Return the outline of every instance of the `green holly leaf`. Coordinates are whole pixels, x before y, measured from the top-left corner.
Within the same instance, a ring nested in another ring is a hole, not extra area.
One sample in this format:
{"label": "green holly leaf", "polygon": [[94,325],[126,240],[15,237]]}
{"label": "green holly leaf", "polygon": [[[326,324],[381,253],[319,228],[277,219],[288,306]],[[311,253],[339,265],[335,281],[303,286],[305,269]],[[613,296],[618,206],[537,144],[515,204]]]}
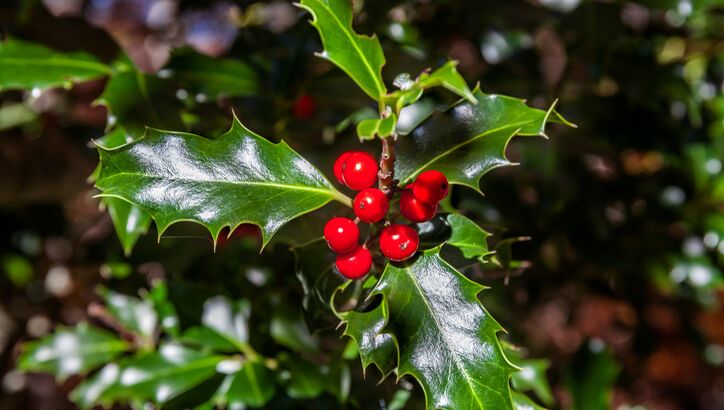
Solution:
{"label": "green holly leaf", "polygon": [[274,375],[268,368],[258,361],[246,361],[241,367],[239,371],[228,376],[221,385],[214,401],[219,405],[225,408],[244,408],[244,406],[256,407],[260,407],[264,405],[273,397],[275,390]]}
{"label": "green holly leaf", "polygon": [[391,136],[395,132],[395,128],[397,121],[395,114],[393,114],[383,119],[366,119],[359,122],[357,126],[357,134],[360,141],[371,140],[377,137],[383,138]]}
{"label": "green holly leaf", "polygon": [[546,376],[546,371],[550,366],[550,362],[545,359],[525,359],[521,358],[514,352],[508,350],[506,353],[512,363],[520,369],[512,375],[511,381],[514,389],[521,392],[533,391],[540,400],[545,404],[549,406],[553,405],[553,397],[550,385]]}
{"label": "green holly leaf", "polygon": [[541,406],[534,402],[531,398],[524,394],[518,391],[512,391],[512,397],[515,410],[545,410],[545,408]]}
{"label": "green holly leaf", "polygon": [[101,288],[98,292],[103,299],[109,313],[127,330],[137,335],[143,340],[145,345],[153,345],[156,331],[158,324],[158,316],[152,301],[124,295],[107,289]]}
{"label": "green holly leaf", "polygon": [[573,397],[573,408],[584,410],[599,410],[610,409],[612,405],[613,387],[621,368],[611,353],[600,340],[592,340],[577,353],[574,361],[575,365],[568,370],[565,377],[565,383]]}
{"label": "green holly leaf", "polygon": [[321,207],[334,199],[349,205],[351,200],[335,189],[322,173],[283,142],[275,145],[247,129],[235,118],[231,130],[216,139],[209,139],[191,134],[148,129],[143,138],[114,150],[99,148],[101,167],[95,184],[102,192],[100,197],[117,197],[137,205],[154,219],[160,235],[172,224],[179,221],[191,221],[201,224],[210,231],[215,243],[223,227],[231,227],[230,232],[243,223],[251,223],[260,226],[264,245],[284,224],[301,215]]}
{"label": "green holly leaf", "polygon": [[290,355],[283,352],[277,357],[280,367],[287,373],[282,373],[282,381],[289,396],[294,399],[309,399],[316,398],[324,392],[332,394],[341,402],[345,401],[348,396],[351,382],[349,369],[344,361],[338,360],[330,364],[318,364],[307,360],[297,355]]}
{"label": "green holly leaf", "polygon": [[182,106],[164,79],[137,71],[130,65],[123,63],[119,63],[119,71],[110,78],[101,96],[97,99],[97,103],[107,107],[109,113],[108,126],[113,127],[120,124],[133,139],[140,138],[144,133],[146,127],[152,127],[164,129],[183,129],[184,125],[180,115]]}
{"label": "green holly leaf", "polygon": [[302,286],[304,293],[302,304],[304,317],[310,329],[315,330],[324,327],[332,327],[338,323],[330,307],[330,301],[336,289],[347,281],[335,271],[334,263],[335,255],[329,249],[324,240],[320,239],[301,246],[292,247],[295,257],[295,273]]}
{"label": "green holly leaf", "polygon": [[487,238],[491,235],[471,220],[463,215],[452,213],[447,216],[447,221],[451,229],[451,237],[446,241],[449,245],[459,248],[465,258],[481,258],[492,253],[488,249]]}
{"label": "green holly leaf", "polygon": [[116,383],[120,374],[121,368],[118,363],[109,363],[100,370],[80,383],[70,394],[69,398],[80,408],[85,410],[94,408],[97,404],[102,404],[104,408],[110,408],[113,402],[103,402],[102,397],[104,392]]}
{"label": "green holly leaf", "polygon": [[80,52],[63,53],[52,50],[40,45],[15,39],[0,41],[0,90],[7,89],[43,89],[51,87],[63,86],[67,84],[89,80],[112,74],[112,69],[89,54]]}
{"label": "green holly leaf", "polygon": [[368,312],[349,311],[341,313],[342,322],[345,326],[344,335],[351,337],[356,342],[364,372],[372,363],[378,368],[382,375],[383,379],[395,370],[397,358],[397,347],[391,334],[382,332],[388,320],[387,306],[384,301],[375,308]]}
{"label": "green holly leaf", "polygon": [[54,333],[39,340],[25,344],[17,364],[18,368],[25,371],[50,373],[61,381],[72,375],[83,374],[113,360],[128,350],[129,346],[127,342],[104,330],[90,326],[86,323],[81,323],[73,327],[61,327]]}
{"label": "green holly leaf", "polygon": [[119,198],[113,197],[108,197],[103,199],[108,211],[116,233],[120,241],[126,256],[130,255],[132,250],[139,238],[147,233],[151,223],[151,219],[150,215],[142,210],[137,206]]}
{"label": "green holly leaf", "polygon": [[169,64],[160,72],[162,76],[167,75],[172,77],[178,85],[188,92],[210,99],[214,99],[221,95],[231,97],[256,95],[259,89],[257,75],[249,65],[239,60],[213,58],[194,53],[184,53],[173,57]]}
{"label": "green holly leaf", "polygon": [[477,90],[473,92],[478,104],[466,101],[456,104],[444,112],[437,113],[425,121],[407,136],[399,140],[397,149],[396,174],[403,186],[411,182],[420,173],[428,169],[435,169],[445,173],[450,183],[464,185],[479,191],[479,181],[482,175],[495,168],[512,164],[505,156],[506,146],[514,135],[543,136],[546,123],[557,122],[571,125],[551,108],[545,111],[528,107],[523,100],[499,95],[487,95]]}
{"label": "green holly leaf", "polygon": [[454,60],[450,60],[440,68],[431,73],[422,73],[417,81],[420,87],[424,89],[439,86],[443,87],[476,105],[477,101],[464,79],[456,69],[458,62]]}
{"label": "green holly leaf", "polygon": [[193,326],[186,330],[179,339],[180,342],[200,348],[209,349],[213,351],[229,353],[232,352],[236,352],[240,349],[237,344],[231,341],[214,330],[204,326]]}
{"label": "green holly leaf", "polygon": [[395,336],[399,350],[398,376],[411,375],[419,381],[425,393],[428,409],[442,408],[513,409],[509,380],[515,368],[507,361],[496,334],[503,329],[487,312],[476,297],[484,287],[466,278],[440,257],[438,248],[422,252],[414,262],[400,265],[388,264],[373,293],[382,294],[389,308],[389,319],[385,331]]}
{"label": "green holly leaf", "polygon": [[112,402],[149,401],[159,404],[165,403],[209,379],[216,374],[216,367],[225,357],[214,355],[189,349],[176,344],[169,343],[160,346],[158,351],[142,354],[129,360],[124,363],[115,383],[105,390],[101,397],[101,401]]}
{"label": "green holly leaf", "polygon": [[201,321],[204,326],[232,344],[239,350],[243,351],[248,341],[249,334],[248,325],[248,320],[251,312],[248,300],[241,300],[233,302],[223,296],[216,296],[209,299],[204,303],[202,317]]}
{"label": "green holly leaf", "polygon": [[385,63],[385,57],[376,34],[370,37],[357,34],[352,27],[353,16],[351,2],[347,0],[302,0],[298,5],[310,12],[313,18],[311,23],[319,32],[324,50],[319,56],[328,60],[335,64],[354,80],[363,91],[375,100],[379,100],[386,92],[386,88],[382,79],[381,70]]}
{"label": "green holly leaf", "polygon": [[275,309],[270,322],[269,332],[273,339],[279,344],[287,347],[297,352],[306,353],[314,353],[319,351],[319,341],[315,336],[311,334],[301,315],[295,315],[290,312],[297,312],[288,306],[283,306]]}

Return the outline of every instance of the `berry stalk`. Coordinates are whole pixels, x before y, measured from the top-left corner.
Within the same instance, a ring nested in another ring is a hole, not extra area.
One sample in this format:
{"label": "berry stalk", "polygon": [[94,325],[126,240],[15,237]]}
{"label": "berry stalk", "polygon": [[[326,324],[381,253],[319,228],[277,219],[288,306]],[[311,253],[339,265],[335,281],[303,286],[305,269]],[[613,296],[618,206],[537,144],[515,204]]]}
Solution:
{"label": "berry stalk", "polygon": [[380,161],[380,169],[378,174],[379,178],[379,188],[390,200],[394,194],[396,187],[396,182],[394,178],[395,151],[396,133],[391,136],[386,138],[382,138],[382,149]]}

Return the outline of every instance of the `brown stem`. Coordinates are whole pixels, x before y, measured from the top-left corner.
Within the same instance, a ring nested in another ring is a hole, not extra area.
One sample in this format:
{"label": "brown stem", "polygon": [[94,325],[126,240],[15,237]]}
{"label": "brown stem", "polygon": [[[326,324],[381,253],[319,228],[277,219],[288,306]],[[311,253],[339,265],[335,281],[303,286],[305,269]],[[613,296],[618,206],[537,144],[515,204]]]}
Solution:
{"label": "brown stem", "polygon": [[382,139],[382,150],[380,162],[379,179],[379,188],[391,199],[395,191],[396,185],[394,178],[395,150],[396,134]]}

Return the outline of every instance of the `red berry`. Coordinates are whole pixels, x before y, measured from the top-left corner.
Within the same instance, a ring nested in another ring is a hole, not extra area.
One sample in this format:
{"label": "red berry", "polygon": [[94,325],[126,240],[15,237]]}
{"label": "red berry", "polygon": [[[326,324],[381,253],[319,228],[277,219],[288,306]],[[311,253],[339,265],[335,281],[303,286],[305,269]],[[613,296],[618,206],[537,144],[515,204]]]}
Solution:
{"label": "red berry", "polygon": [[366,275],[372,267],[372,257],[369,250],[357,244],[351,251],[337,255],[336,260],[336,266],[342,275],[349,279],[358,279]]}
{"label": "red berry", "polygon": [[298,119],[306,119],[311,118],[314,114],[316,110],[314,99],[309,95],[304,94],[295,100],[293,104],[293,110],[294,116]]}
{"label": "red berry", "polygon": [[443,173],[435,170],[429,170],[420,174],[415,181],[412,188],[414,196],[419,200],[429,204],[435,204],[447,196],[449,187],[449,184],[447,179]]}
{"label": "red berry", "polygon": [[327,222],[324,227],[324,237],[327,243],[332,250],[338,253],[348,252],[358,244],[360,235],[358,226],[350,218],[334,217]]}
{"label": "red berry", "polygon": [[355,197],[353,207],[355,215],[361,220],[365,222],[371,223],[379,221],[387,214],[389,207],[389,202],[387,196],[380,190],[376,188],[370,188],[360,191]]}
{"label": "red berry", "polygon": [[417,223],[426,221],[432,219],[435,215],[437,211],[437,204],[431,204],[423,202],[414,196],[412,191],[408,189],[402,192],[400,202],[400,211],[409,221]]}
{"label": "red berry", "polygon": [[380,236],[380,249],[383,254],[393,261],[403,261],[409,258],[417,251],[419,243],[418,233],[412,228],[406,225],[395,224],[388,227],[384,228]]}
{"label": "red berry", "polygon": [[350,189],[356,190],[360,190],[371,187],[377,182],[378,164],[374,157],[369,153],[358,151],[352,151],[342,165],[342,170],[343,180]]}
{"label": "red berry", "polygon": [[348,151],[341,154],[337,159],[334,164],[333,169],[334,174],[337,180],[342,184],[346,186],[343,176],[343,166],[345,162],[348,157],[353,151]]}

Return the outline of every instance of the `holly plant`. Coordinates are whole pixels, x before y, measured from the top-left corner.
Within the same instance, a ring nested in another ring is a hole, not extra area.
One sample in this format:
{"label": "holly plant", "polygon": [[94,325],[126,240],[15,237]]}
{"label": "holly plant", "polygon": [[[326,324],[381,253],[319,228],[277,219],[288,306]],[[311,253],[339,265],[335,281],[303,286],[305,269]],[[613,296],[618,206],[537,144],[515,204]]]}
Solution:
{"label": "holly plant", "polygon": [[[95,142],[101,161],[91,177],[128,253],[153,221],[160,237],[176,222],[195,222],[209,230],[214,246],[244,223],[260,228],[262,253],[283,246],[296,256],[296,273],[305,294],[302,309],[307,320],[285,343],[303,348],[317,326],[319,309],[327,311],[337,324],[343,355],[323,365],[287,351],[269,357],[252,346],[246,322],[256,306],[217,295],[205,301],[200,325],[179,324],[178,312],[186,307],[170,301],[166,282],[155,282],[137,298],[102,288],[102,326],[88,323],[56,330],[52,335],[25,345],[18,363],[23,370],[53,373],[60,381],[76,375],[83,376],[70,398],[83,408],[124,403],[140,408],[150,403],[158,407],[234,408],[266,406],[281,388],[290,399],[312,399],[326,392],[347,403],[350,376],[344,361],[359,356],[364,369],[374,364],[380,374],[365,377],[413,380],[421,387],[429,409],[528,409],[552,404],[545,376],[546,362],[529,362],[498,338],[503,328],[483,307],[486,287],[463,274],[459,268],[490,262],[495,250],[488,247],[489,234],[448,200],[458,188],[480,191],[480,178],[494,168],[512,165],[504,153],[513,136],[544,136],[547,123],[570,124],[551,107],[545,110],[530,107],[522,100],[469,88],[451,60],[434,69],[422,67],[419,75],[399,74],[389,89],[381,74],[386,60],[378,37],[357,34],[353,28],[353,10],[348,0],[303,0],[297,5],[308,12],[324,47],[317,55],[344,71],[377,106],[376,116],[357,119],[358,148],[340,154],[332,169],[320,169],[283,141],[274,143],[242,124],[243,109],[237,109],[225,134],[203,136],[156,127],[174,127],[182,118],[161,112],[168,107],[145,92],[142,98],[158,112],[152,116],[116,95],[122,88],[149,90],[162,80],[134,72],[124,60],[111,67],[88,55],[59,53],[11,39],[0,47],[0,70],[3,88],[46,88],[93,78],[110,77],[100,101],[110,111],[107,135]],[[419,114],[423,95],[440,86],[460,99],[453,104]],[[198,68],[200,72],[240,69],[229,64],[176,65],[171,75],[183,75],[183,68]],[[226,91],[239,95],[255,92],[246,84],[230,82]],[[16,65],[53,60],[52,68],[16,70]],[[272,336],[291,331],[284,321],[271,327]],[[210,79],[196,86],[222,90],[225,86]],[[526,394],[535,391],[537,401]],[[210,390],[210,395],[191,394]]]}

